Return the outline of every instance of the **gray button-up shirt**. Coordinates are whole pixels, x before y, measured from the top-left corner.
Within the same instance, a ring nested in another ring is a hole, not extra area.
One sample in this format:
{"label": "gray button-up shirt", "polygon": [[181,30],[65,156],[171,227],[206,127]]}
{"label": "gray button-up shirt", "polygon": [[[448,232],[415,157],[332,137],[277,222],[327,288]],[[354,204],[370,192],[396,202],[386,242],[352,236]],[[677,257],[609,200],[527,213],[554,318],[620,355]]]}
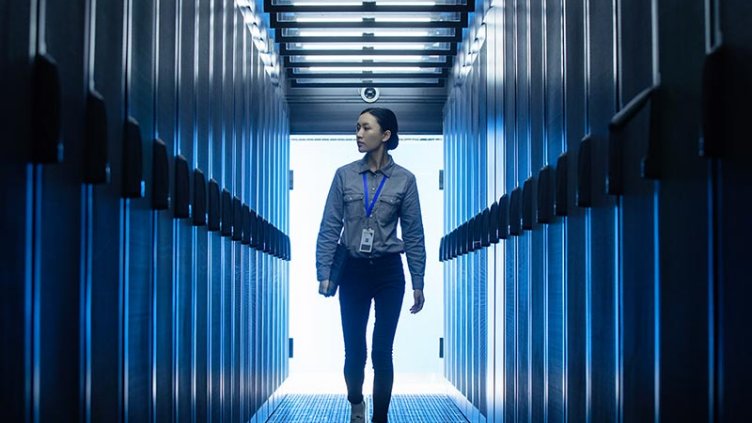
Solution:
{"label": "gray button-up shirt", "polygon": [[[374,173],[369,168],[366,157],[341,167],[336,172],[327,199],[318,237],[316,257],[317,277],[319,281],[329,279],[330,269],[338,241],[347,247],[351,257],[365,258],[378,257],[386,254],[406,252],[413,289],[423,289],[426,257],[420,206],[415,176],[406,169],[394,163],[392,157],[388,155],[388,163]],[[373,202],[373,198],[383,177],[387,178],[370,216],[366,217],[364,189],[362,176],[365,172],[367,179],[369,203]],[[359,251],[363,229],[374,229],[373,249],[371,253],[364,253]],[[404,242],[397,237],[397,222],[399,218]]]}

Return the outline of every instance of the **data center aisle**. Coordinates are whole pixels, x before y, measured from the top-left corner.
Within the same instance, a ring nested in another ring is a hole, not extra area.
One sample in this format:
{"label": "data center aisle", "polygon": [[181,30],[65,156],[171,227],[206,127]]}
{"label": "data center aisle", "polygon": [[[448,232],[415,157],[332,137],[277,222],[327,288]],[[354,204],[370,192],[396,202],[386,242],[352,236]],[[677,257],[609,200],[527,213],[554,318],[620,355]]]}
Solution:
{"label": "data center aisle", "polygon": [[[340,394],[289,394],[282,401],[279,407],[270,417],[267,423],[332,423],[347,422],[350,416],[348,403],[345,396]],[[456,407],[449,397],[441,394],[427,395],[398,394],[393,396],[389,412],[389,421],[395,423],[464,423],[469,422]],[[372,409],[372,396],[367,396],[369,414]]]}

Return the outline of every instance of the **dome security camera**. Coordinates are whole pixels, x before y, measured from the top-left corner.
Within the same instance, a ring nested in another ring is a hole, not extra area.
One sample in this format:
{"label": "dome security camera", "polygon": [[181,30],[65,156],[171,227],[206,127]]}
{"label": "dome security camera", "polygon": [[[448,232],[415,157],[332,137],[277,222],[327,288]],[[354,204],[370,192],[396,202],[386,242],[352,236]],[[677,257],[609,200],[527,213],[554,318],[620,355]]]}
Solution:
{"label": "dome security camera", "polygon": [[378,89],[374,87],[365,87],[360,90],[360,94],[363,101],[367,103],[372,103],[376,102],[379,98],[380,94]]}

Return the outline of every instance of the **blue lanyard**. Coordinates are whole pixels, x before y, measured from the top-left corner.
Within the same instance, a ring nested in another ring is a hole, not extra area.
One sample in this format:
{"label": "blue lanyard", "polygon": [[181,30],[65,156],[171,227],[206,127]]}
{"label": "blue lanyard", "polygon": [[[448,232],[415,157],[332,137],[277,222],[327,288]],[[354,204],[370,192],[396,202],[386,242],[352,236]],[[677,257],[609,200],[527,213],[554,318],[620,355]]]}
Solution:
{"label": "blue lanyard", "polygon": [[369,201],[368,197],[369,197],[368,191],[367,178],[365,171],[363,174],[364,194],[365,210],[367,218],[368,216],[369,218],[371,214],[378,198],[387,178],[386,175],[384,175],[376,192],[372,201],[369,206]]}

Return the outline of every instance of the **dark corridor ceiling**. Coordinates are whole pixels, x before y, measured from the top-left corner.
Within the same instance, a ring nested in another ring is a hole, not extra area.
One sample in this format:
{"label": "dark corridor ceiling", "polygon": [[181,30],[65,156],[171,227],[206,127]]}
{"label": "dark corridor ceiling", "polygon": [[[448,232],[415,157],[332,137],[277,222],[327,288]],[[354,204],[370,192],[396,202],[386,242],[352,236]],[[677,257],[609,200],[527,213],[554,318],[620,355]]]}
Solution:
{"label": "dark corridor ceiling", "polygon": [[[448,93],[447,87],[464,30],[468,24],[468,14],[475,10],[475,0],[379,0],[371,1],[343,0],[264,0],[263,5],[280,60],[283,83],[290,108],[292,133],[351,133],[359,111],[368,106],[391,107],[400,118],[401,132],[418,133],[441,133],[442,110]],[[361,90],[368,87],[376,88],[380,94],[376,103],[370,104],[361,99]]]}

